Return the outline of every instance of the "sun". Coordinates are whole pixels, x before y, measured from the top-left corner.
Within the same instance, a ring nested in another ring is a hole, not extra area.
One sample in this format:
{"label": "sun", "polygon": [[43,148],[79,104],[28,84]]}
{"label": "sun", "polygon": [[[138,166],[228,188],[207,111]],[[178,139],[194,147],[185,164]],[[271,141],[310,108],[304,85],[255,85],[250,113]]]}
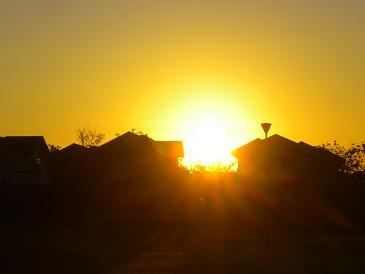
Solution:
{"label": "sun", "polygon": [[233,171],[237,169],[237,159],[230,154],[233,149],[233,145],[228,135],[227,130],[223,122],[212,118],[204,121],[200,121],[191,126],[184,140],[184,144],[185,156],[182,160],[182,165],[186,167],[191,171],[197,169],[203,168],[209,171]]}
{"label": "sun", "polygon": [[243,105],[234,95],[241,91],[234,85],[229,82],[215,82],[213,79],[212,82],[194,83],[191,85],[183,85],[180,89],[183,94],[189,94],[189,96],[182,97],[178,107],[174,107],[174,113],[171,126],[176,128],[180,133],[184,146],[185,157],[180,160],[180,164],[192,171],[196,170],[213,171],[236,171],[238,167],[237,159],[231,155],[232,151],[240,146],[247,138],[250,132],[247,127],[247,123],[250,119],[250,115],[249,108],[243,107]]}

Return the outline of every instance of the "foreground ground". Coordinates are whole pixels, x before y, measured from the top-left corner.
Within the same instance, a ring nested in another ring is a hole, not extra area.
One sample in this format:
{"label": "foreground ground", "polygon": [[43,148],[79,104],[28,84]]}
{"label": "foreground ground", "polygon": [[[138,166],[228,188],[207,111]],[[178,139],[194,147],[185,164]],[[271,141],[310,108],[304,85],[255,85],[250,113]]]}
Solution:
{"label": "foreground ground", "polygon": [[271,235],[271,248],[268,248],[267,236],[260,233],[234,233],[214,231],[183,231],[173,232],[166,230],[157,230],[151,231],[102,228],[63,228],[31,229],[16,232],[5,227],[0,227],[0,273],[103,273],[107,274],[126,273],[365,273],[365,236],[360,235],[320,234],[308,234],[284,235],[277,233]]}

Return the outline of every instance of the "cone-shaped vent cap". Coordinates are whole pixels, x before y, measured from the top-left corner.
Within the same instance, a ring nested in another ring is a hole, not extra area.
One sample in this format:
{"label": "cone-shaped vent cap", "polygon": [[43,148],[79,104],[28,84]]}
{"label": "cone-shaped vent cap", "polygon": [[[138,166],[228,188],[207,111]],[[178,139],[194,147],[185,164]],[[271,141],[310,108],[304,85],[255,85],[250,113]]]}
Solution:
{"label": "cone-shaped vent cap", "polygon": [[267,135],[269,130],[271,126],[271,123],[261,123],[262,129],[264,130],[265,134],[265,138],[267,138]]}

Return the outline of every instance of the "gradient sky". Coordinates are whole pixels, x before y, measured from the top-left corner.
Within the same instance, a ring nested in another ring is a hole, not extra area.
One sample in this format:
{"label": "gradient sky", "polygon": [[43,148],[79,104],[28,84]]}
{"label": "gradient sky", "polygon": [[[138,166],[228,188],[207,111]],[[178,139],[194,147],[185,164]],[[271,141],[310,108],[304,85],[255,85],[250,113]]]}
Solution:
{"label": "gradient sky", "polygon": [[190,121],[212,114],[227,123],[232,135],[243,143],[262,135],[259,123],[265,121],[273,122],[272,132],[297,141],[302,140],[314,145],[335,139],[344,144],[365,140],[365,0],[330,0],[297,1],[293,0],[211,1],[186,0],[182,1],[154,0],[104,1],[34,1],[0,0],[0,135],[44,135],[49,143],[63,146],[75,141],[75,129],[86,125],[95,126],[107,135],[107,140],[134,127],[145,132],[155,139],[182,139]]}

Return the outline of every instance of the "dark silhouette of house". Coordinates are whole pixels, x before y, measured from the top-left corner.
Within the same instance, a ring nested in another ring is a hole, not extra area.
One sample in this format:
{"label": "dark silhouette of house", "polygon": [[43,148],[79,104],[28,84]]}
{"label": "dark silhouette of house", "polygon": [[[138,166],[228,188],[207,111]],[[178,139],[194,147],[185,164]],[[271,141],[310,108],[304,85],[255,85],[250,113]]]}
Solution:
{"label": "dark silhouette of house", "polygon": [[88,159],[89,149],[85,147],[74,143],[62,149],[51,154],[49,166],[53,176],[55,178],[63,180],[71,178],[76,179],[77,175],[79,175],[84,165],[86,159]]}
{"label": "dark silhouette of house", "polygon": [[62,180],[75,181],[129,181],[132,177],[141,179],[139,177],[160,173],[162,169],[177,167],[179,158],[184,156],[183,145],[181,141],[155,141],[146,135],[133,133],[129,131],[109,141],[98,147],[87,148],[77,144],[72,144],[55,153],[52,158],[52,166],[53,174],[58,178]]}
{"label": "dark silhouette of house", "polygon": [[154,147],[159,154],[168,164],[177,165],[180,158],[184,157],[184,151],[183,142],[181,141],[154,141],[153,143]]}
{"label": "dark silhouette of house", "polygon": [[78,155],[86,151],[87,149],[87,148],[81,145],[74,143],[72,143],[72,144],[60,150],[60,153],[70,155]]}
{"label": "dark silhouette of house", "polygon": [[128,156],[131,161],[133,158],[142,156],[143,159],[148,161],[148,160],[156,157],[161,158],[168,161],[171,161],[177,164],[179,158],[184,156],[184,152],[183,145],[182,141],[156,141],[150,138],[146,135],[140,135],[129,131],[124,134],[119,136],[104,144],[99,147],[99,152],[106,154],[112,158],[114,156]]}
{"label": "dark silhouette of house", "polygon": [[[65,188],[64,193],[76,201],[75,206],[82,204],[93,208],[93,214],[103,216],[118,216],[128,219],[148,219],[154,218],[164,210],[172,198],[178,174],[178,157],[183,156],[182,142],[157,142],[146,135],[137,134],[133,132],[127,132],[98,147],[84,149],[74,145],[61,153],[60,164],[65,167],[60,174],[63,179],[59,180],[61,188]],[[70,159],[65,163],[64,158]]]}
{"label": "dark silhouette of house", "polygon": [[36,195],[40,188],[41,188],[49,183],[49,177],[47,171],[47,162],[49,155],[49,150],[44,138],[41,136],[9,136],[5,137],[0,137],[0,180],[2,193],[10,197],[16,197],[18,198]]}
{"label": "dark silhouette of house", "polygon": [[153,150],[152,145],[153,140],[146,135],[140,135],[129,131],[105,143],[99,147],[100,151],[111,153],[113,152],[119,154],[128,154],[132,153],[136,154],[142,151]]}
{"label": "dark silhouette of house", "polygon": [[132,132],[127,132],[102,145],[98,149],[99,161],[101,168],[105,171],[104,173],[109,177],[120,177],[126,174],[132,174],[130,173],[139,174],[147,170],[151,170],[156,162],[158,157],[157,153],[154,148],[152,139],[145,135],[139,135]]}
{"label": "dark silhouette of house", "polygon": [[98,157],[100,157],[100,163],[104,168],[108,177],[123,176],[121,175],[135,173],[133,174],[152,173],[159,172],[159,169],[178,165],[178,159],[184,155],[183,145],[181,141],[156,141],[147,136],[134,133],[129,131],[121,135],[102,145],[97,149]]}
{"label": "dark silhouette of house", "polygon": [[264,139],[256,139],[236,149],[232,153],[238,160],[238,178],[249,189],[251,194],[245,197],[245,201],[250,204],[253,209],[258,208],[261,213],[255,212],[254,216],[261,215],[262,220],[272,219],[278,225],[299,229],[314,229],[318,227],[332,226],[337,227],[349,227],[345,211],[348,198],[347,194],[350,186],[347,182],[346,177],[339,170],[344,163],[344,159],[322,148],[312,146],[303,142],[295,142],[276,134]]}
{"label": "dark silhouette of house", "polygon": [[322,148],[312,146],[303,142],[298,143],[276,134],[264,139],[256,139],[236,149],[232,153],[238,160],[238,173],[245,176],[252,177],[266,177],[266,179],[277,180],[288,179],[298,181],[310,181],[327,180],[333,178],[338,177],[340,167],[344,164],[344,159]]}

